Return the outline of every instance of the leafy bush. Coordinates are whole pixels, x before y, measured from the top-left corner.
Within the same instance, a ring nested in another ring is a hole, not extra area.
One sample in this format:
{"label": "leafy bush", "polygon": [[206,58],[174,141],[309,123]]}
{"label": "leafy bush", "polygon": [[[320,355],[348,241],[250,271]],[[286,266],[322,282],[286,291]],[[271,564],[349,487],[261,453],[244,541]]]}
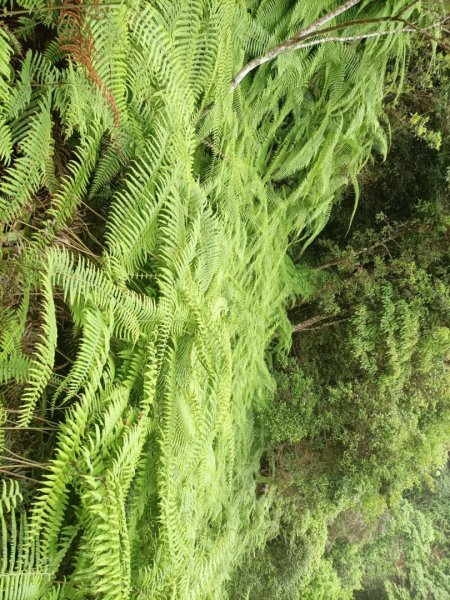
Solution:
{"label": "leafy bush", "polygon": [[291,444],[298,442],[311,432],[315,416],[314,411],[317,399],[312,378],[305,377],[294,358],[280,355],[275,375],[277,390],[275,401],[268,405],[263,415],[263,426],[269,433],[271,443],[276,444],[287,443]]}

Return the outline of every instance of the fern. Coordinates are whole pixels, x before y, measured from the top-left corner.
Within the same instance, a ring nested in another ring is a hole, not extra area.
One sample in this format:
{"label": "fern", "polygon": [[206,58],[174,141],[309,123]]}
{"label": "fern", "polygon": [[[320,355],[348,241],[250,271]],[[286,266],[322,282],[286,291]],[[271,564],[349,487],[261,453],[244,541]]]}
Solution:
{"label": "fern", "polygon": [[[381,115],[388,64],[401,76],[408,50],[408,39],[399,35],[346,45],[328,44],[283,55],[252,73],[231,94],[230,82],[245,62],[308,25],[336,4],[328,0],[313,3],[264,1],[198,0],[61,3],[52,10],[41,0],[14,3],[30,13],[12,35],[0,26],[0,210],[7,242],[2,250],[5,268],[17,264],[17,289],[3,295],[0,380],[7,385],[5,399],[21,397],[17,426],[26,431],[34,417],[51,419],[56,433],[48,436],[49,468],[20,504],[16,483],[1,489],[10,527],[1,539],[5,548],[14,545],[14,557],[3,562],[0,578],[4,598],[86,598],[225,599],[227,580],[240,561],[270,535],[269,495],[257,497],[255,479],[263,446],[253,414],[271,398],[274,386],[264,356],[274,338],[289,345],[290,331],[285,308],[299,285],[285,252],[294,239],[307,244],[324,228],[338,190],[357,175],[374,150],[385,152],[388,138]],[[388,348],[406,366],[418,333],[412,309],[396,304],[401,331],[399,344]],[[409,4],[404,0],[387,3],[363,3],[358,13],[363,17],[394,15]],[[15,52],[14,37],[27,48],[42,29],[47,37],[33,51]],[[409,16],[427,24],[430,16],[416,4]],[[371,368],[369,352],[355,348],[363,366]],[[342,36],[356,33],[341,16]],[[355,326],[366,327],[365,314],[355,316]],[[7,7],[4,21],[17,27]]]}
{"label": "fern", "polygon": [[31,200],[33,194],[37,192],[46,172],[46,164],[49,156],[52,152],[51,131],[52,124],[50,112],[50,94],[46,94],[37,107],[37,114],[33,114],[26,124],[27,134],[24,139],[18,139],[23,150],[23,156],[16,159],[14,163],[7,171],[0,185],[0,218],[6,222],[12,220],[27,201]]}
{"label": "fern", "polygon": [[41,336],[41,340],[36,346],[37,357],[33,361],[30,366],[28,372],[28,384],[22,397],[21,407],[18,422],[19,426],[26,427],[30,422],[36,403],[42,395],[50,379],[54,360],[54,355],[57,342],[57,330],[55,309],[50,276],[50,273],[44,273],[42,284],[43,302],[43,317],[44,321]]}
{"label": "fern", "polygon": [[5,164],[9,163],[12,153],[12,141],[10,129],[4,114],[6,105],[10,94],[9,86],[8,86],[10,75],[9,61],[13,52],[6,32],[0,29],[0,56],[2,57],[0,60],[0,96],[1,100],[0,105],[0,158]]}

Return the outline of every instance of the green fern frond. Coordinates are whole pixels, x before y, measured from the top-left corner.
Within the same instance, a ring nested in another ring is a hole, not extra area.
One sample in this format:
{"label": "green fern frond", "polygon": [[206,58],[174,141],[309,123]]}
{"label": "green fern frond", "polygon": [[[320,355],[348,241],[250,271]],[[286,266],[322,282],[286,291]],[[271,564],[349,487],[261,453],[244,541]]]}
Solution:
{"label": "green fern frond", "polygon": [[43,393],[50,379],[53,368],[54,357],[57,341],[57,328],[53,290],[51,283],[51,274],[47,272],[43,274],[42,280],[43,310],[43,324],[40,339],[35,348],[36,356],[31,363],[28,372],[27,385],[21,399],[21,405],[18,420],[18,425],[25,428],[29,423],[32,417],[36,404]]}
{"label": "green fern frond", "polygon": [[30,201],[41,185],[46,169],[47,162],[52,150],[51,136],[52,122],[50,111],[51,94],[47,93],[37,107],[37,114],[33,115],[27,125],[27,135],[20,143],[23,156],[17,158],[11,166],[7,169],[5,174],[0,181],[0,219],[5,222],[11,221],[28,201]]}
{"label": "green fern frond", "polygon": [[77,355],[68,375],[61,383],[54,395],[52,402],[54,404],[60,394],[64,391],[64,403],[66,403],[78,393],[82,387],[89,386],[93,391],[97,389],[109,351],[110,337],[110,329],[103,316],[92,310],[86,309],[83,313],[82,321],[83,329],[83,335]]}

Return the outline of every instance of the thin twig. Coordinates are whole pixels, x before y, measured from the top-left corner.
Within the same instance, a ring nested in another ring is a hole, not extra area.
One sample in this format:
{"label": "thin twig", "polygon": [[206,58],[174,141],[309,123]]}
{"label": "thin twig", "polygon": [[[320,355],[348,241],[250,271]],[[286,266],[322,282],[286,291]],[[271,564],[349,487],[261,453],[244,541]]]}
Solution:
{"label": "thin twig", "polygon": [[349,0],[335,10],[328,13],[315,21],[290,39],[289,41],[297,41],[304,38],[309,36],[330,21],[347,11],[362,1],[360,0]]}
{"label": "thin twig", "polygon": [[56,431],[60,430],[56,427],[42,427],[40,428],[36,427],[22,426],[8,427],[4,426],[0,426],[0,430],[24,431]]}
{"label": "thin twig", "polygon": [[33,465],[41,465],[42,463],[37,462],[30,459],[26,459],[20,455],[5,447],[3,450],[20,460],[26,461],[28,464]]}
{"label": "thin twig", "polygon": [[[394,22],[400,23],[414,27],[409,22],[397,16],[398,17],[381,17],[357,19],[334,25],[320,30],[316,35],[321,34],[328,33],[358,25],[364,25]],[[438,27],[445,31],[442,27],[450,18],[448,15],[440,20],[436,21],[431,25],[426,27],[420,28],[416,27],[416,31],[423,33],[435,28]]]}
{"label": "thin twig", "polygon": [[[52,469],[48,466],[40,464],[30,464],[26,462],[18,462],[17,464],[11,463],[6,462],[8,461],[3,461],[3,465],[9,469],[19,468],[22,469],[25,467],[27,467],[31,469],[35,468],[39,468],[45,470],[50,470]],[[0,456],[0,460],[2,460],[2,461],[7,457],[1,456]]]}
{"label": "thin twig", "polygon": [[[37,484],[40,484],[41,482],[33,478],[17,473],[11,472],[5,469],[0,469],[0,473],[3,473],[11,477],[14,477],[27,480]],[[4,576],[3,574],[2,577]]]}

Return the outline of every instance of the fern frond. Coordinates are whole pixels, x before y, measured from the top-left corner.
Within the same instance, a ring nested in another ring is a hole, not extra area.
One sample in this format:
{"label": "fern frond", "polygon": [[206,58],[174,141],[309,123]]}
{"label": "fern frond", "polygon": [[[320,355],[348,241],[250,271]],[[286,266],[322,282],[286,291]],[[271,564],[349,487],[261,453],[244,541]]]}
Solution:
{"label": "fern frond", "polygon": [[47,93],[37,107],[37,114],[32,116],[27,126],[27,135],[21,142],[23,156],[17,159],[7,170],[0,182],[0,219],[5,222],[11,221],[22,208],[25,203],[31,200],[33,194],[37,192],[47,169],[48,158],[52,151],[51,135],[52,123],[50,112],[51,95]]}
{"label": "fern frond", "polygon": [[22,396],[20,411],[18,418],[18,425],[22,427],[26,427],[32,418],[34,409],[37,403],[49,381],[52,373],[54,357],[57,341],[57,329],[55,307],[53,296],[53,289],[51,283],[51,273],[47,272],[42,276],[43,314],[42,316],[43,320],[42,332],[40,335],[40,342],[37,343],[35,350],[37,355],[33,360],[28,370],[28,375],[27,386]]}
{"label": "fern frond", "polygon": [[77,355],[68,375],[61,383],[54,395],[52,402],[54,404],[60,394],[64,391],[64,403],[66,403],[79,392],[82,387],[87,386],[95,391],[99,384],[102,372],[108,356],[110,339],[110,328],[102,315],[86,308],[82,317],[83,331],[83,335]]}

